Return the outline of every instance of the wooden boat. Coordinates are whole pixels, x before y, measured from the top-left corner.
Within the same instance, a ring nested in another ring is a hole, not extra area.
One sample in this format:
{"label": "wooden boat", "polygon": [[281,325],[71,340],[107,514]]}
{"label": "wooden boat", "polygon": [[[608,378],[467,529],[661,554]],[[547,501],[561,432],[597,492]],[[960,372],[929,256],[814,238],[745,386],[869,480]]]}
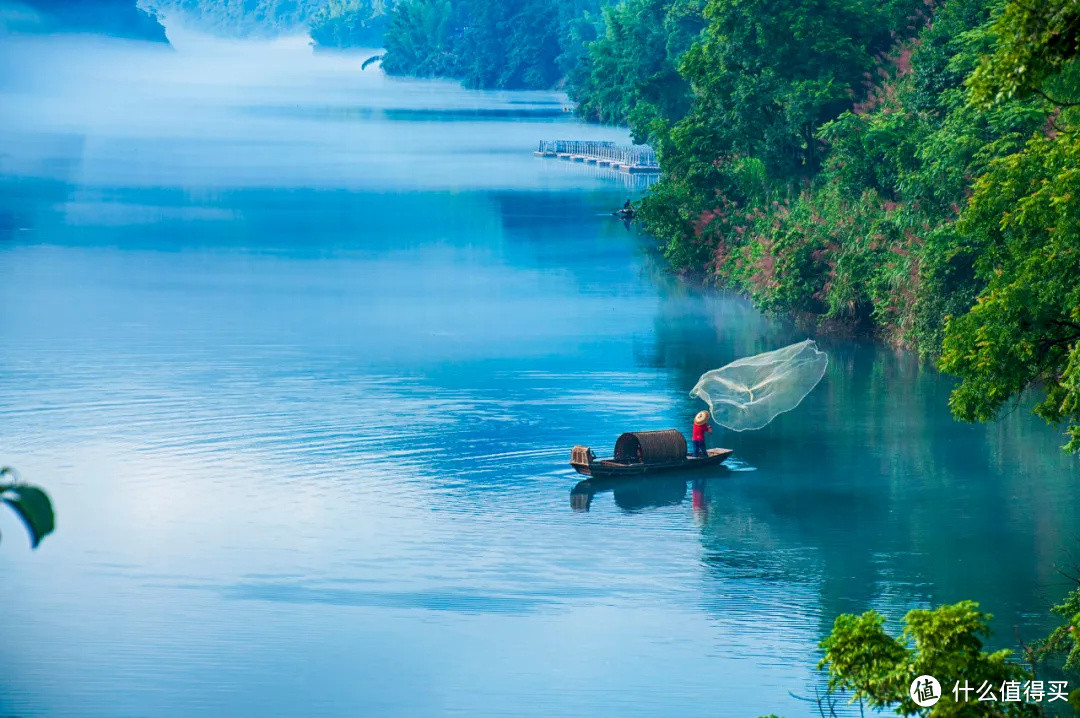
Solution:
{"label": "wooden boat", "polygon": [[581,474],[598,478],[631,477],[664,472],[712,467],[722,464],[733,452],[729,449],[718,448],[708,449],[708,457],[695,457],[687,455],[687,443],[682,433],[674,429],[659,431],[635,432],[623,433],[616,442],[612,459],[597,459],[589,447],[577,445],[572,448],[570,465]]}
{"label": "wooden boat", "polygon": [[625,208],[617,210],[612,214],[622,219],[634,219],[636,214],[635,210],[632,208]]}

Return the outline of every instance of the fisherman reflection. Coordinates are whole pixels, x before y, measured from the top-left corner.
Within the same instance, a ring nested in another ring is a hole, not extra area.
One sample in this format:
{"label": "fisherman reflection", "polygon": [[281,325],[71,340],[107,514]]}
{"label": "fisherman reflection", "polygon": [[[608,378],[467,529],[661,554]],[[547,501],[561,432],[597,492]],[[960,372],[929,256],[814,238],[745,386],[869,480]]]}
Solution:
{"label": "fisherman reflection", "polygon": [[651,479],[607,481],[591,479],[581,481],[571,490],[570,501],[572,509],[576,512],[586,512],[590,510],[594,494],[612,491],[616,506],[626,511],[638,511],[646,508],[676,505],[683,501],[687,492],[687,485],[684,479],[655,478]]}
{"label": "fisherman reflection", "polygon": [[699,525],[704,524],[708,514],[708,506],[704,491],[705,487],[705,482],[699,478],[692,481],[691,490],[691,505],[696,519]]}

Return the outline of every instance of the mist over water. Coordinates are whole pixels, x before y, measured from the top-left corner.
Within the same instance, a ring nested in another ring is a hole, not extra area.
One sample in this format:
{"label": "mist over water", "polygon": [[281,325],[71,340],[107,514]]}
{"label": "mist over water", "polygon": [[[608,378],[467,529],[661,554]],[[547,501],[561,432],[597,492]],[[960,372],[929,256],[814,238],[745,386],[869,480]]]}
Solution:
{"label": "mist over water", "polygon": [[[78,35],[7,38],[0,53],[5,110],[2,120],[4,163],[10,173],[95,186],[194,188],[306,187],[388,191],[536,187],[538,167],[529,153],[537,141],[566,125],[565,98],[551,93],[468,92],[452,82],[388,79],[376,66],[360,70],[367,53],[314,53],[303,36],[265,41],[226,40],[170,29],[171,47]],[[541,181],[549,188],[579,188],[592,184],[589,175],[552,164]],[[575,137],[629,141],[625,130],[575,124]],[[492,123],[501,121],[499,133],[491,132]]]}
{"label": "mist over water", "polygon": [[0,53],[0,461],[47,488],[58,510],[58,529],[32,554],[11,512],[0,513],[4,578],[0,585],[0,716],[297,715],[812,715],[817,708],[790,695],[814,695],[818,644],[838,613],[876,607],[896,619],[910,608],[974,597],[997,616],[996,646],[1045,631],[1045,607],[1064,590],[1052,566],[1075,538],[1078,464],[1057,450],[1064,439],[1020,409],[992,427],[956,424],[945,404],[951,382],[909,356],[869,344],[820,339],[831,360],[825,378],[797,409],[757,432],[714,434],[713,443],[736,449],[732,470],[595,494],[586,513],[571,508],[570,445],[583,442],[604,456],[622,430],[688,427],[700,404],[686,395],[704,370],[806,337],[733,297],[688,286],[667,273],[650,242],[609,215],[642,189],[617,174],[531,156],[540,138],[628,140],[625,131],[575,122],[555,93],[474,92],[446,82],[390,79],[355,55],[313,54],[304,38],[241,42],[211,39],[168,27],[173,48],[83,36],[4,37]]}

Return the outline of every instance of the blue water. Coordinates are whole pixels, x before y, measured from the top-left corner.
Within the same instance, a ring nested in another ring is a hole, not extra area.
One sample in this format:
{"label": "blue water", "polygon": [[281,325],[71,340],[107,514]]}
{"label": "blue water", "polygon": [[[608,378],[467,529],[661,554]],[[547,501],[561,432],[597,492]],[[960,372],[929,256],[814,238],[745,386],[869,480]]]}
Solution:
{"label": "blue water", "polygon": [[713,434],[738,457],[729,470],[596,493],[585,512],[571,506],[570,446],[582,442],[604,455],[624,429],[683,428],[701,406],[686,395],[700,374],[735,358],[805,338],[805,333],[762,316],[740,298],[695,287],[666,272],[650,241],[609,214],[644,188],[610,172],[531,157],[537,140],[556,137],[627,140],[623,130],[578,125],[551,93],[476,93],[441,82],[389,80],[354,56],[313,56],[303,43],[176,42],[176,51],[71,37],[8,40],[0,52],[0,460],[50,491],[59,528],[33,553],[12,513],[1,513],[0,715],[37,716],[692,716],[815,715],[818,644],[839,612],[879,608],[895,623],[909,608],[974,597],[997,616],[995,646],[1046,630],[1045,609],[1066,588],[1053,567],[1075,549],[1080,465],[1060,453],[1061,435],[1019,409],[994,426],[961,426],[947,414],[948,380],[906,354],[872,344],[819,338],[831,359],[825,380],[798,408],[759,432]]}

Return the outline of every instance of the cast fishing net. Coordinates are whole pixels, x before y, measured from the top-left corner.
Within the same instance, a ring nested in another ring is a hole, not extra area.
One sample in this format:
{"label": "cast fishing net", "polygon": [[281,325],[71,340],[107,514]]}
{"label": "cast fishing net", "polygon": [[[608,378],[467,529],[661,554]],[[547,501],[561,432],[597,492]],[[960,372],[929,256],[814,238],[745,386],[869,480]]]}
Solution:
{"label": "cast fishing net", "polygon": [[818,349],[814,341],[808,340],[765,353],[739,359],[725,366],[703,374],[689,395],[704,399],[709,406],[712,417],[717,423],[736,431],[760,429],[769,423],[779,414],[794,409],[819,382],[824,375],[828,362],[827,355]]}

